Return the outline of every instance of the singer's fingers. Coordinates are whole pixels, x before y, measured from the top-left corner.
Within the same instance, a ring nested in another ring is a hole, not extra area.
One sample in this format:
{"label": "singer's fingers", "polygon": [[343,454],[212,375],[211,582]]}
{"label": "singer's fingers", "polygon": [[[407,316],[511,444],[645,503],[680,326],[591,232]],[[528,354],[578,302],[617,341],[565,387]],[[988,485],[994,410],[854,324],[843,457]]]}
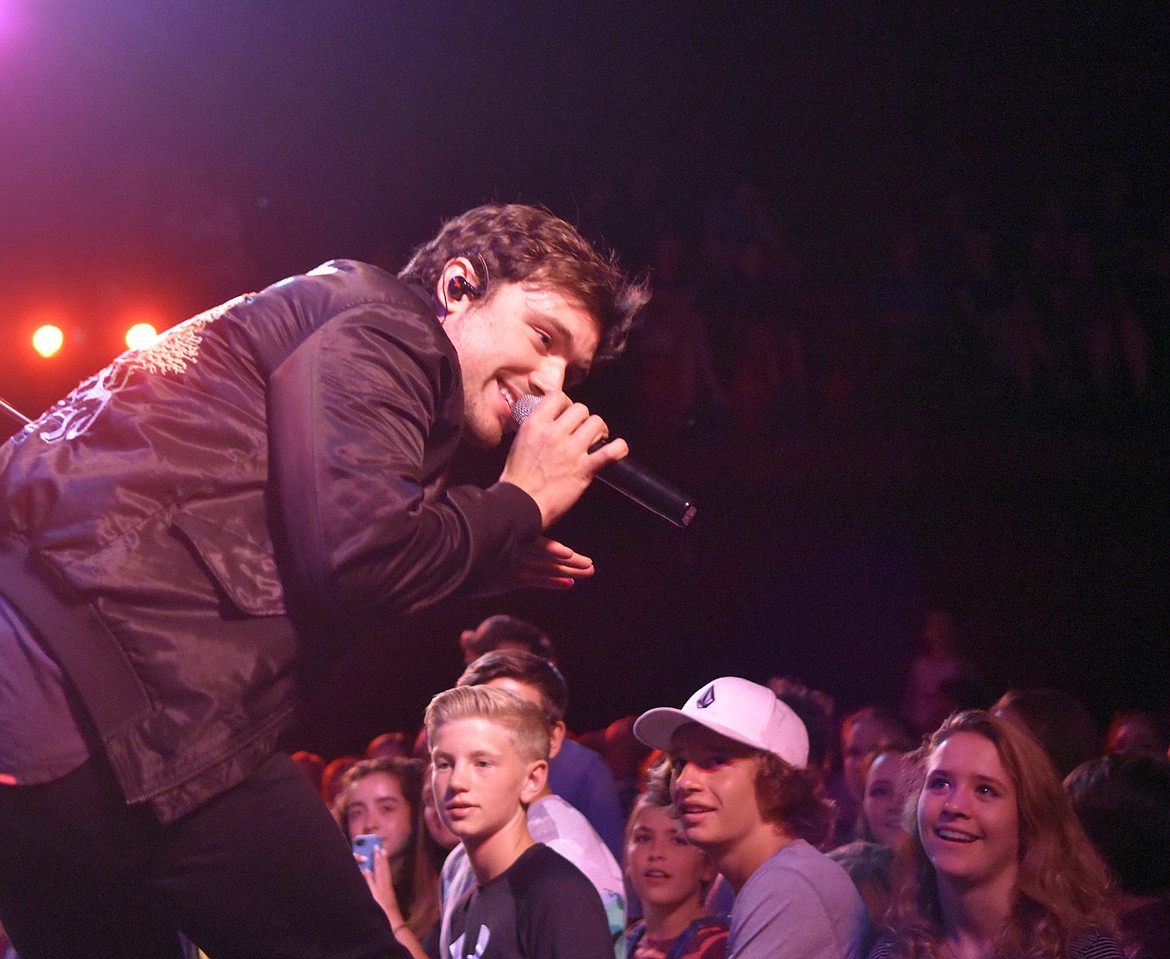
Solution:
{"label": "singer's fingers", "polygon": [[578,553],[561,542],[541,537],[525,549],[520,558],[521,568],[528,571],[559,576],[592,576],[594,571],[593,561],[587,556]]}
{"label": "singer's fingers", "polygon": [[500,479],[517,486],[532,496],[541,512],[542,528],[546,529],[562,516],[579,498],[588,486],[597,470],[625,454],[624,444],[597,457],[592,456],[593,449],[607,434],[607,427],[601,418],[591,413],[584,404],[572,403],[562,394],[550,394],[539,402],[522,424],[509,450]]}
{"label": "singer's fingers", "polygon": [[593,575],[593,562],[591,558],[569,550],[567,555],[562,556],[549,554],[549,563],[553,565],[558,569],[570,573],[588,575]]}
{"label": "singer's fingers", "polygon": [[526,571],[537,575],[559,577],[588,578],[594,576],[595,568],[591,560],[586,557],[575,557],[573,561],[560,563],[554,562],[534,563],[526,567]]}
{"label": "singer's fingers", "polygon": [[582,438],[587,439],[590,432],[596,428],[595,424],[590,425],[593,420],[600,422],[600,418],[590,414],[589,409],[582,403],[573,403],[561,411],[556,418],[556,426],[563,430],[566,435],[573,435],[584,428],[586,433],[582,433]]}
{"label": "singer's fingers", "polygon": [[552,578],[533,575],[520,575],[517,585],[521,588],[532,588],[559,591],[571,589],[575,583],[574,578]]}
{"label": "singer's fingers", "polygon": [[586,448],[591,452],[597,447],[608,439],[609,433],[608,427],[604,420],[596,414],[592,414],[577,428],[576,432],[585,442]]}
{"label": "singer's fingers", "polygon": [[539,398],[528,393],[520,397],[512,404],[512,422],[518,431],[528,434],[533,432],[533,426],[524,431],[525,423],[540,424],[540,429],[552,428],[566,436],[573,435],[588,440],[587,447],[608,437],[608,428],[600,417],[591,413],[584,404],[573,402],[564,392],[556,391]]}
{"label": "singer's fingers", "polygon": [[577,579],[587,578],[593,576],[595,571],[591,558],[578,553],[562,543],[541,537],[524,550],[520,558],[516,575],[517,586],[559,590],[571,588]]}
{"label": "singer's fingers", "polygon": [[593,575],[593,571],[591,567],[587,572],[575,572],[571,575],[558,575],[553,571],[523,570],[519,572],[516,578],[516,584],[521,587],[561,590],[570,589],[578,579],[587,578]]}
{"label": "singer's fingers", "polygon": [[534,417],[538,409],[545,419],[556,421],[557,425],[570,432],[578,428],[590,418],[590,412],[586,404],[575,402],[563,392],[555,392],[542,398],[533,412]]}
{"label": "singer's fingers", "polygon": [[600,469],[609,464],[625,458],[629,453],[629,447],[625,440],[619,437],[609,442],[602,444],[592,451],[591,458],[595,458],[595,462],[600,461],[596,469]]}

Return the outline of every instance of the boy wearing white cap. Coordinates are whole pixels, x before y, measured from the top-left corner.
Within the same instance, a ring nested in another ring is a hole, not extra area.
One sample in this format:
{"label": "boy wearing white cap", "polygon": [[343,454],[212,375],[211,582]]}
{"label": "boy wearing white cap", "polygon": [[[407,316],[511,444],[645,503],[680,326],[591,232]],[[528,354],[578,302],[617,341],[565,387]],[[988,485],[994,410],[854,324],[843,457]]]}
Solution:
{"label": "boy wearing white cap", "polygon": [[688,840],[708,854],[736,894],[731,920],[727,959],[858,959],[866,933],[866,910],[854,886],[843,869],[814,848],[830,827],[830,808],[817,796],[805,770],[808,754],[808,733],[798,716],[765,687],[734,677],[723,677],[703,686],[680,709],[664,708],[648,710],[635,722],[634,734],[645,743],[669,754],[671,793]]}

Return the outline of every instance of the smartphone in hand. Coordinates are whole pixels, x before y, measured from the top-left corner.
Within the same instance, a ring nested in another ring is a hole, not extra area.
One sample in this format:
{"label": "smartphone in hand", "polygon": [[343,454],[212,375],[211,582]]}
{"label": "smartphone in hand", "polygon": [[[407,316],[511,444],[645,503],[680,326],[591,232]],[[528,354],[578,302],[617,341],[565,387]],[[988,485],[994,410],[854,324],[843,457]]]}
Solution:
{"label": "smartphone in hand", "polygon": [[374,851],[382,848],[383,844],[382,838],[375,834],[363,834],[353,838],[352,843],[353,853],[361,869],[372,874],[374,869]]}

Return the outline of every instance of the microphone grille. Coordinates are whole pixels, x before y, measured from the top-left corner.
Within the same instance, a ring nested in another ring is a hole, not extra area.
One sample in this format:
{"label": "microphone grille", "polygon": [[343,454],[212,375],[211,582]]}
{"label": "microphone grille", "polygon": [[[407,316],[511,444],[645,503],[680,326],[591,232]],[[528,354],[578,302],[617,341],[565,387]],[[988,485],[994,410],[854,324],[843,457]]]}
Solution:
{"label": "microphone grille", "polygon": [[539,397],[529,394],[525,394],[520,397],[512,404],[510,412],[510,418],[514,428],[518,429],[523,422],[528,418],[539,401]]}

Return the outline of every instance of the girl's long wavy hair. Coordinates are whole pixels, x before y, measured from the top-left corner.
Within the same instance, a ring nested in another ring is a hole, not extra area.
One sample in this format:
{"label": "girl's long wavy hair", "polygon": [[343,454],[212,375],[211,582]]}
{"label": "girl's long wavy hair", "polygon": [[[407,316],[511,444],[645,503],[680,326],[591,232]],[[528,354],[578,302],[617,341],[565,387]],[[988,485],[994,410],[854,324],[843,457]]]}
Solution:
{"label": "girl's long wavy hair", "polygon": [[1077,939],[1097,931],[1113,932],[1115,917],[1109,873],[1080,825],[1054,767],[1040,746],[1011,724],[979,709],[954,713],[911,757],[914,776],[906,808],[906,826],[911,839],[899,853],[897,894],[888,921],[894,936],[893,954],[901,959],[943,959],[945,939],[935,871],[923,848],[917,822],[917,803],[923,787],[927,762],[932,752],[947,739],[962,731],[982,736],[993,744],[1015,789],[1019,829],[1018,870],[1010,916],[995,945],[995,955],[1034,959],[1064,959]]}

